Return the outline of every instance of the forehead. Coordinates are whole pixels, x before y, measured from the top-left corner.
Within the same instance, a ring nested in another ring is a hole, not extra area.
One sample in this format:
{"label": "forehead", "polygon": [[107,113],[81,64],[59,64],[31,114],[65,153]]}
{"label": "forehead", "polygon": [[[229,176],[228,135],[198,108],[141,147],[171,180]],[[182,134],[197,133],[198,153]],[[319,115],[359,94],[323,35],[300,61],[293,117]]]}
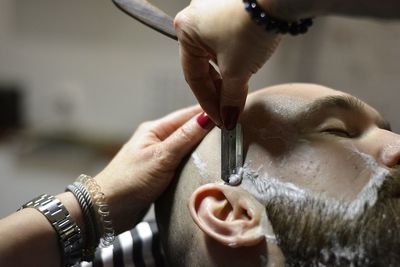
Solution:
{"label": "forehead", "polygon": [[256,94],[260,93],[265,95],[270,94],[283,94],[305,98],[311,99],[314,98],[322,97],[330,95],[334,95],[345,94],[344,92],[330,88],[320,85],[315,84],[299,83],[294,83],[292,84],[285,84],[273,86],[266,88],[260,90],[254,93]]}
{"label": "forehead", "polygon": [[346,95],[345,93],[322,86],[310,84],[285,84],[262,89],[249,95],[247,103],[247,107],[251,107],[256,104],[265,102],[274,106],[279,106],[283,109],[284,108],[288,108],[292,105],[294,105],[293,108],[301,108],[309,104],[318,99],[331,96]]}
{"label": "forehead", "polygon": [[[250,110],[257,106],[267,108],[271,112],[284,117],[290,116],[295,116],[300,113],[305,111],[314,105],[324,103],[326,107],[330,106],[331,107],[336,105],[338,107],[344,108],[340,101],[332,101],[334,99],[339,99],[341,98],[349,100],[344,102],[354,102],[347,106],[359,106],[356,110],[369,115],[373,120],[383,121],[382,117],[376,110],[352,95],[336,90],[319,85],[309,84],[283,84],[285,85],[274,86],[260,90],[250,95],[247,102],[246,109]],[[323,101],[328,99],[332,100],[330,101]]]}

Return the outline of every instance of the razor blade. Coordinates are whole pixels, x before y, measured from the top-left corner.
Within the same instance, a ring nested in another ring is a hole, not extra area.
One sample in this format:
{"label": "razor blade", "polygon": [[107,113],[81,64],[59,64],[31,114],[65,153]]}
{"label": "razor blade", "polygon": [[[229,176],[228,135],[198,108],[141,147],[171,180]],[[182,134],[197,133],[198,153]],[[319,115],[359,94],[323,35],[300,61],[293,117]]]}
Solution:
{"label": "razor blade", "polygon": [[231,130],[221,129],[221,177],[226,183],[231,184],[230,178],[234,175],[239,175],[240,170],[243,166],[243,134],[241,125],[237,124],[235,128]]}

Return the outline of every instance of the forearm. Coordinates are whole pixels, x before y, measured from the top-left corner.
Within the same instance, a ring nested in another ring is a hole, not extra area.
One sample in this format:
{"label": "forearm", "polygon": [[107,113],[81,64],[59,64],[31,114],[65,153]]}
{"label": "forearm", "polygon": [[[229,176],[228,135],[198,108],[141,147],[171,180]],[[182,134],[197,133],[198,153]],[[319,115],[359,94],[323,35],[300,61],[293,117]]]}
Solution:
{"label": "forearm", "polygon": [[0,221],[0,262],[6,266],[32,266],[32,264],[38,266],[60,266],[60,253],[56,235],[50,224],[42,214],[33,209],[29,208],[30,209],[24,209],[5,218]]}
{"label": "forearm", "polygon": [[[43,214],[34,208],[26,208],[12,214],[5,218],[0,220],[0,266],[18,267],[31,266],[51,267],[60,266],[62,261],[57,234],[53,227]],[[127,205],[131,209],[129,214],[125,211],[126,205],[122,205],[120,199],[113,197],[109,197],[111,213],[115,223],[114,227],[118,233],[126,230],[136,222],[143,208],[134,201],[131,205]],[[70,192],[66,192],[56,196],[66,208],[72,218],[80,229],[84,238],[86,230],[81,208],[75,196]],[[137,210],[131,206],[139,205]]]}
{"label": "forearm", "polygon": [[[16,266],[20,267],[27,266],[39,266],[48,267],[60,266],[61,262],[61,255],[56,232],[43,214],[33,208],[26,208],[10,215],[0,221],[0,260],[1,266]],[[82,217],[79,204],[71,193],[64,193],[56,196],[64,205],[81,230],[85,231],[82,221]]]}
{"label": "forearm", "polygon": [[124,183],[118,184],[114,184],[112,181],[116,179],[114,175],[117,172],[113,169],[110,170],[106,168],[94,178],[102,189],[104,194],[107,196],[107,202],[109,206],[114,229],[116,234],[119,234],[134,227],[144,216],[152,201],[146,198],[147,195],[140,185],[135,185],[130,189],[128,191]]}

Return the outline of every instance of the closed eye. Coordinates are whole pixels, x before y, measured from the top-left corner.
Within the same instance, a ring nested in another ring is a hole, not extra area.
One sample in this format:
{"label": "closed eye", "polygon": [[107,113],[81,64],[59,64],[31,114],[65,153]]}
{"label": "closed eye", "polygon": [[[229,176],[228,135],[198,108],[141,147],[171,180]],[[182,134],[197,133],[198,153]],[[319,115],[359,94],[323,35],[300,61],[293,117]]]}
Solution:
{"label": "closed eye", "polygon": [[318,128],[321,133],[323,133],[339,137],[346,138],[353,138],[357,136],[358,135],[358,131],[350,125],[343,120],[339,118],[335,117],[328,117],[330,118],[326,118],[324,122],[320,124]]}
{"label": "closed eye", "polygon": [[331,128],[321,131],[323,132],[340,137],[348,138],[352,138],[355,137],[355,134],[351,133],[345,129],[339,128]]}

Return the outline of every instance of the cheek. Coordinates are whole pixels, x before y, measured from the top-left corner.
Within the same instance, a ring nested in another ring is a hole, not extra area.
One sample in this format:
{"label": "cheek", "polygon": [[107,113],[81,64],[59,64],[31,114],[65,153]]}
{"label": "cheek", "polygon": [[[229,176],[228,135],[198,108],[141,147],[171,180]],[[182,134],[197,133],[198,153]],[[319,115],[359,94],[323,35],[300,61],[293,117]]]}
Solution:
{"label": "cheek", "polygon": [[300,187],[332,197],[340,200],[349,201],[354,200],[357,195],[368,182],[371,173],[364,159],[347,145],[342,143],[321,142],[317,143],[309,143],[301,144],[294,150],[288,153],[288,155],[280,159],[277,170],[277,175],[281,179],[295,184]]}

